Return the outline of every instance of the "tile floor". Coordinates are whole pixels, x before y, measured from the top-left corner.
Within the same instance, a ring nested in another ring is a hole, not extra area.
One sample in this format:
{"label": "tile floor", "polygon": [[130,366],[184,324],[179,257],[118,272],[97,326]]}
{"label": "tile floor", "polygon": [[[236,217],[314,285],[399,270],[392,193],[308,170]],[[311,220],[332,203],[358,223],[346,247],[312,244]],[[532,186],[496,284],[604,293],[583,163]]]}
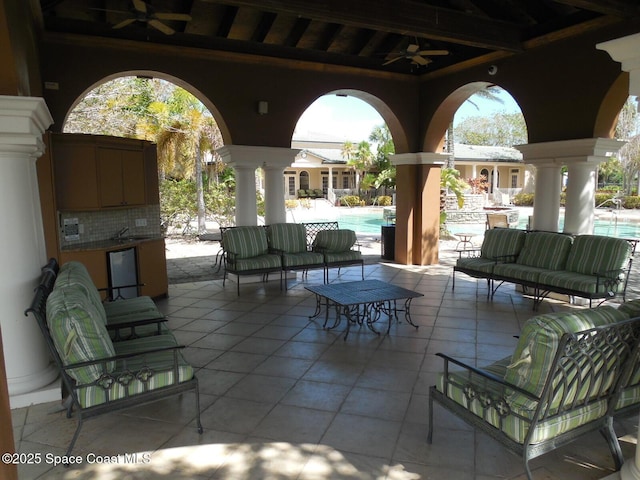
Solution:
{"label": "tile floor", "polygon": [[[316,303],[300,278],[288,292],[280,292],[276,283],[243,285],[238,299],[234,283],[223,288],[221,280],[171,285],[169,298],[159,302],[179,340],[186,345],[185,356],[198,368],[204,433],[199,436],[194,425],[194,396],[190,394],[86,421],[74,452],[83,463],[69,468],[54,467],[43,460],[63,454],[76,426],[76,420],[66,418],[56,402],[13,410],[14,435],[18,451],[42,454],[42,464],[20,467],[19,478],[102,479],[270,479],[287,480],[384,479],[388,480],[439,479],[456,480],[525,479],[520,459],[508,453],[493,440],[476,432],[436,405],[434,444],[426,445],[428,389],[441,367],[435,352],[444,352],[481,365],[511,354],[522,323],[533,315],[530,300],[515,292],[512,286],[503,286],[492,303],[487,303],[485,283],[459,274],[454,293],[451,289],[451,269],[445,258],[440,265],[428,267],[405,267],[393,264],[366,265],[366,278],[387,281],[425,294],[413,301],[412,318],[420,326],[417,330],[403,322],[393,326],[389,336],[376,336],[365,328],[353,330],[345,342],[340,331],[324,331],[321,320],[309,320]],[[598,434],[585,436],[575,443],[532,461],[535,479],[598,479],[612,473],[613,464],[604,441]],[[632,418],[617,424],[626,458],[633,456],[637,419]],[[338,280],[333,272],[332,281],[359,280],[359,268],[346,269]],[[565,303],[546,301],[540,312],[576,308]],[[322,283],[321,272],[311,272],[305,283]]]}

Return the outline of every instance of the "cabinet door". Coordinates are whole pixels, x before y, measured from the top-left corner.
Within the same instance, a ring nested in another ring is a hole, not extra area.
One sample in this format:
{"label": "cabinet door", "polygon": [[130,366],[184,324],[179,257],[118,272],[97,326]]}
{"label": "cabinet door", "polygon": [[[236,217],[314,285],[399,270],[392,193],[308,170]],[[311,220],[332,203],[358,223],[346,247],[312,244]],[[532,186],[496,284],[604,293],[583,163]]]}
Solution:
{"label": "cabinet door", "polygon": [[100,202],[102,207],[144,205],[146,200],[145,187],[145,174],[144,157],[142,151],[128,150],[101,147],[97,148],[97,158],[100,192]]}
{"label": "cabinet door", "polygon": [[75,144],[71,142],[63,143],[53,136],[52,151],[55,191],[58,210],[71,210],[98,209],[99,203],[98,188],[94,146],[90,144]]}
{"label": "cabinet door", "polygon": [[126,205],[143,205],[146,203],[145,172],[145,161],[143,152],[139,151],[133,151],[123,150],[121,156],[123,191],[123,198]]}
{"label": "cabinet door", "polygon": [[139,283],[144,284],[140,289],[140,294],[149,296],[153,298],[167,296],[168,290],[168,282],[166,262],[165,244],[164,239],[143,242],[138,245],[137,255],[138,263],[138,279]]}
{"label": "cabinet door", "polygon": [[122,180],[123,176],[120,150],[103,148],[99,147],[96,152],[97,165],[99,180],[100,202],[102,207],[122,206],[124,201],[123,183]]}

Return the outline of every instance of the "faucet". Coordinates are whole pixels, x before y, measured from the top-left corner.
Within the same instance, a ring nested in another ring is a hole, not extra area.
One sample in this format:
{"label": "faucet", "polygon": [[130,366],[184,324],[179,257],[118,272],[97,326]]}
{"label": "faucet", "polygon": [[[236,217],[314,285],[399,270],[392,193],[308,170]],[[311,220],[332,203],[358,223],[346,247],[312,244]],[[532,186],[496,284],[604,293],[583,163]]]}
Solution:
{"label": "faucet", "polygon": [[118,240],[122,238],[122,237],[129,229],[129,228],[125,226],[116,233],[113,237],[114,240]]}

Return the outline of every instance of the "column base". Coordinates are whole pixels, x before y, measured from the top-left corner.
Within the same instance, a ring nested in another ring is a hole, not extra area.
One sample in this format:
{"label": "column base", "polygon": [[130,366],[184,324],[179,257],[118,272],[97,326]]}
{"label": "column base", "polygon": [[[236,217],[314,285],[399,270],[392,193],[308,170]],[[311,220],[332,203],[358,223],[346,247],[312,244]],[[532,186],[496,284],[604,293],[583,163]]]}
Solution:
{"label": "column base", "polygon": [[40,404],[55,401],[60,401],[62,397],[61,388],[61,380],[58,376],[53,382],[34,391],[14,395],[10,396],[10,408],[13,409],[25,407],[32,405]]}

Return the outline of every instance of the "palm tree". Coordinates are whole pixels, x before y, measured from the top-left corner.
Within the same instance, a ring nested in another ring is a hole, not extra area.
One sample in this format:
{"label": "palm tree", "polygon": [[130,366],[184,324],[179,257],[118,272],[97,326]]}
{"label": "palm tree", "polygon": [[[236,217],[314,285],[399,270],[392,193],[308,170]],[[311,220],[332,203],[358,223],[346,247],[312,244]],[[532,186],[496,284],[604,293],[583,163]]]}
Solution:
{"label": "palm tree", "polygon": [[356,173],[356,188],[359,192],[361,185],[361,178],[371,167],[373,163],[373,156],[370,144],[366,141],[361,141],[357,146],[355,153],[355,155],[346,163],[353,168]]}

